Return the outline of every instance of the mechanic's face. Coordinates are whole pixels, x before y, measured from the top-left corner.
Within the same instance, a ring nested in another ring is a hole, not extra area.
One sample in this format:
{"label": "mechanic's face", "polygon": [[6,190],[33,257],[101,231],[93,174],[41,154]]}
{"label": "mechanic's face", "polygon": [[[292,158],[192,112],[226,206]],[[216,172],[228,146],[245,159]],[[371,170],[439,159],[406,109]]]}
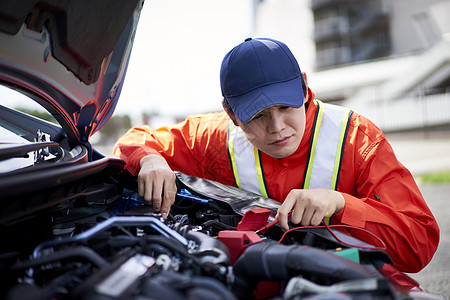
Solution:
{"label": "mechanic's face", "polygon": [[273,157],[278,158],[284,158],[294,153],[299,146],[304,133],[305,125],[305,113],[304,104],[300,108],[278,105],[266,109],[257,114],[249,123],[243,123],[235,116],[233,119],[236,125],[242,129],[248,139],[255,147]]}

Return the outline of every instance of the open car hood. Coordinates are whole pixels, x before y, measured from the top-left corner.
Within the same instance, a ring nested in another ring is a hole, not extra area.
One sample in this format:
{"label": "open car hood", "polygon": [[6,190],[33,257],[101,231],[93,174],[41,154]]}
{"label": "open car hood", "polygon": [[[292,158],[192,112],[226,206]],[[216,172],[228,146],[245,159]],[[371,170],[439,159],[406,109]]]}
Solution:
{"label": "open car hood", "polygon": [[88,141],[89,137],[104,125],[115,109],[123,83],[140,12],[144,1],[140,0],[87,0],[69,1],[47,0],[2,0],[0,4],[0,83],[22,92],[33,98],[53,114],[64,129],[72,145]]}

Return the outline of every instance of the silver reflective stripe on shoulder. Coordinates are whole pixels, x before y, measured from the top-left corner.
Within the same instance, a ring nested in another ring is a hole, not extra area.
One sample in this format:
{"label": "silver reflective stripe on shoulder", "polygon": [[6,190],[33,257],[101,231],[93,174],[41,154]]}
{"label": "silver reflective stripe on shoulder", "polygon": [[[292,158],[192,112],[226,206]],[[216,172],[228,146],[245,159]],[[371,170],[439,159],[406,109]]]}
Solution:
{"label": "silver reflective stripe on shoulder", "polygon": [[262,169],[258,150],[250,143],[241,129],[233,124],[230,119],[228,126],[227,148],[236,184],[239,188],[267,197],[267,193],[265,188]]}
{"label": "silver reflective stripe on shoulder", "polygon": [[304,189],[322,188],[336,190],[342,154],[344,146],[347,126],[351,110],[334,105],[323,103],[317,100],[313,100],[318,104],[318,114],[316,120],[315,129],[312,135],[312,140],[309,159],[307,167],[304,184]]}

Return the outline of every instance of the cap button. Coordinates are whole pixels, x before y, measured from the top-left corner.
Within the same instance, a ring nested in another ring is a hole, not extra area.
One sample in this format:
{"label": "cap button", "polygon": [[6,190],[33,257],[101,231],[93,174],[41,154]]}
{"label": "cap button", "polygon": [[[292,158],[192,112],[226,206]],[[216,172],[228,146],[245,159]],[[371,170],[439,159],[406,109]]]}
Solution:
{"label": "cap button", "polygon": [[250,37],[248,38],[247,39],[246,37],[245,42],[252,40],[252,38]]}

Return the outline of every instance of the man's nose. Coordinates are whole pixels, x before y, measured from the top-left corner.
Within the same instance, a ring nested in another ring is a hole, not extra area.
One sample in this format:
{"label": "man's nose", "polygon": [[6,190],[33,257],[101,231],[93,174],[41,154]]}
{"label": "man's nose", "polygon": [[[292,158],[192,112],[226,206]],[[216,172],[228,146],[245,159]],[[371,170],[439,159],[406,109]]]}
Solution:
{"label": "man's nose", "polygon": [[285,126],[285,123],[282,116],[278,113],[271,113],[267,119],[267,131],[270,133],[277,133],[283,130]]}

